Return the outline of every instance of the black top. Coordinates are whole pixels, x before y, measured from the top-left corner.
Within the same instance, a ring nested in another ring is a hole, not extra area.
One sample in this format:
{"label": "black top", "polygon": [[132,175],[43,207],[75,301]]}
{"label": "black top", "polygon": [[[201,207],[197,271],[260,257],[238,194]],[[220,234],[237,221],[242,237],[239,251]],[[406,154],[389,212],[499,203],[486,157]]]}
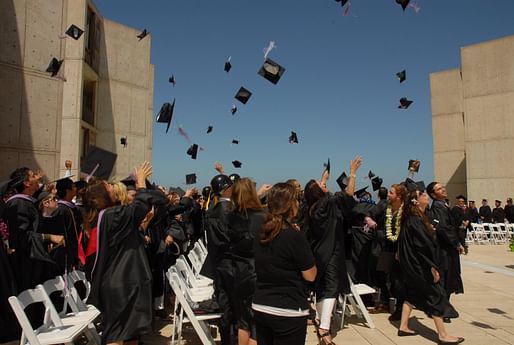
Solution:
{"label": "black top", "polygon": [[479,210],[479,215],[483,223],[490,223],[491,221],[492,212],[490,206],[486,205],[488,206],[481,206]]}
{"label": "black top", "polygon": [[500,207],[497,207],[492,210],[492,219],[493,223],[503,223],[506,217],[504,209]]}
{"label": "black top", "polygon": [[265,246],[256,241],[255,258],[257,278],[257,287],[253,299],[253,303],[269,306],[287,309],[300,310],[305,310],[309,308],[307,299],[308,295],[308,288],[307,281],[303,280],[302,272],[312,268],[315,264],[314,257],[304,234],[289,226],[281,232],[272,242]]}
{"label": "black top", "polygon": [[510,223],[514,223],[514,205],[506,205],[504,209],[505,213],[505,217],[508,221]]}

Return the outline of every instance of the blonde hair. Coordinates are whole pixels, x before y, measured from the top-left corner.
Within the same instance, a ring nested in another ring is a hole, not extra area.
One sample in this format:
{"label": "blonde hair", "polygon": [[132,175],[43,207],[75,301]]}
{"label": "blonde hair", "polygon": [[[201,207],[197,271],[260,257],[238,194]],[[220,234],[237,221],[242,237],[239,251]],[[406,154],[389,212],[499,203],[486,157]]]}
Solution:
{"label": "blonde hair", "polygon": [[248,209],[261,209],[262,207],[258,196],[256,190],[254,182],[249,178],[242,178],[236,182],[233,187],[231,198],[237,212],[246,214]]}
{"label": "blonde hair", "polygon": [[120,204],[121,205],[127,205],[128,203],[128,195],[126,185],[121,182],[114,182],[116,183],[111,183],[113,187],[115,199],[116,200],[115,202]]}

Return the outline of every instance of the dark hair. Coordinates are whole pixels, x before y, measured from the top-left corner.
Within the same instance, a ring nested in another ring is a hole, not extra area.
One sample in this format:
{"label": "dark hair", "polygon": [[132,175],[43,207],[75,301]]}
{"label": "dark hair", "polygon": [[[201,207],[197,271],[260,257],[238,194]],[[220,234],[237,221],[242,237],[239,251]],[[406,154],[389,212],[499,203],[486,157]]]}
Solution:
{"label": "dark hair", "polygon": [[434,199],[433,195],[436,183],[437,184],[439,183],[435,181],[433,182],[431,182],[426,188],[426,190],[429,196],[433,199]]}
{"label": "dark hair", "polygon": [[72,190],[73,188],[74,182],[69,178],[59,180],[56,184],[57,196],[62,199],[66,196],[67,190]]}
{"label": "dark hair", "polygon": [[387,199],[388,189],[385,187],[380,187],[378,191],[378,196],[380,200],[384,200]]}
{"label": "dark hair", "polygon": [[416,203],[417,199],[421,193],[417,189],[408,193],[407,198],[404,204],[403,212],[401,221],[402,225],[408,217],[413,216],[420,218],[425,226],[426,230],[431,236],[435,237],[435,230],[431,224],[429,219],[425,213],[423,213]]}
{"label": "dark hair", "polygon": [[27,181],[29,177],[29,173],[30,169],[26,167],[22,167],[15,170],[11,173],[10,177],[13,181],[13,189],[18,193],[22,193],[25,188],[23,182]]}
{"label": "dark hair", "polygon": [[231,199],[234,204],[234,207],[237,212],[246,214],[247,209],[261,209],[262,207],[258,197],[254,183],[250,178],[241,178],[234,184],[232,192]]}
{"label": "dark hair", "polygon": [[322,197],[324,197],[326,194],[321,188],[316,180],[312,179],[306,183],[304,190],[304,197],[307,204],[310,210]]}
{"label": "dark hair", "polygon": [[273,241],[285,227],[288,223],[290,218],[294,216],[295,210],[297,213],[298,203],[295,188],[289,184],[285,183],[277,183],[268,191],[268,215],[260,234],[260,244],[267,245]]}
{"label": "dark hair", "polygon": [[100,210],[107,208],[114,205],[114,203],[106,188],[106,182],[102,180],[94,180],[88,184],[85,191],[84,196],[83,204],[85,209],[84,222],[84,227],[85,233],[89,236],[91,229],[91,225],[96,219]]}

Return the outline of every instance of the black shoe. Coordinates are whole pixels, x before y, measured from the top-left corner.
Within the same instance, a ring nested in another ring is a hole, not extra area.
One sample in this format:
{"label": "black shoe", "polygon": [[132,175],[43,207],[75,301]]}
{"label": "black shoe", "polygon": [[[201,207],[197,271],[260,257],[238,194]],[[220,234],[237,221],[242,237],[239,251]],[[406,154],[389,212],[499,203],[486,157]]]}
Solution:
{"label": "black shoe", "polygon": [[445,317],[444,319],[443,317],[443,322],[446,323],[451,323],[451,318]]}
{"label": "black shoe", "polygon": [[438,340],[438,345],[454,345],[462,343],[465,339],[461,337],[459,337],[458,340],[450,342],[440,340],[439,338]]}
{"label": "black shoe", "polygon": [[410,336],[414,336],[419,334],[416,332],[407,332],[400,330],[399,329],[397,334],[399,337]]}
{"label": "black shoe", "polygon": [[388,317],[389,322],[390,321],[400,321],[401,319],[401,313],[394,313],[392,314]]}

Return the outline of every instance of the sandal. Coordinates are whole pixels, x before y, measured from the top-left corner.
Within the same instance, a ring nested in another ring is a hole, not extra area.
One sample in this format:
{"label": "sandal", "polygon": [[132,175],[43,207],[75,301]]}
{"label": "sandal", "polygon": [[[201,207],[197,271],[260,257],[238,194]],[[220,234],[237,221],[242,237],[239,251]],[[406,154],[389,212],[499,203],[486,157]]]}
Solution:
{"label": "sandal", "polygon": [[319,334],[320,345],[336,345],[333,341],[329,341],[329,342],[324,339],[325,337],[330,336],[331,336],[330,331],[328,331],[322,334]]}

